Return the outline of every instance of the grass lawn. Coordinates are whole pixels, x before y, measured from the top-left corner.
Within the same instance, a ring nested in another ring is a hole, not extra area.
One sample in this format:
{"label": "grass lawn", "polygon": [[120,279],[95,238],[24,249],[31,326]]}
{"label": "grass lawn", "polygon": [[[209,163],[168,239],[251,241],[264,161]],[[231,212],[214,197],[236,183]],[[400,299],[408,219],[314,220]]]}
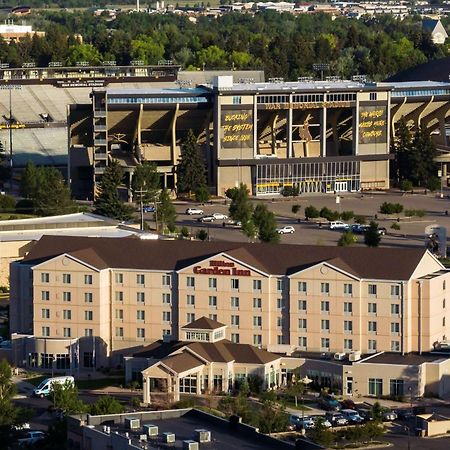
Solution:
{"label": "grass lawn", "polygon": [[28,214],[8,213],[0,213],[0,220],[13,220],[20,219],[33,218],[38,216]]}
{"label": "grass lawn", "polygon": [[297,407],[295,404],[295,401],[290,401],[284,403],[285,406],[291,408],[301,411],[308,411],[312,409],[308,407],[309,406],[304,405],[303,406],[299,400]]}

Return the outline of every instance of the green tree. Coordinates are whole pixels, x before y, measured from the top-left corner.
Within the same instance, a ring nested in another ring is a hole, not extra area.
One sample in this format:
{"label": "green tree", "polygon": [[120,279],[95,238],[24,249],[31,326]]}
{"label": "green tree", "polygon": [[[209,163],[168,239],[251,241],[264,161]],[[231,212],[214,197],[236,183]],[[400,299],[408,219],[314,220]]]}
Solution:
{"label": "green tree", "polygon": [[181,155],[177,167],[177,188],[178,192],[191,194],[191,192],[206,185],[205,164],[198,145],[197,144],[197,140],[192,130],[189,130],[181,146]]}
{"label": "green tree", "polygon": [[120,402],[113,397],[106,395],[97,400],[97,401],[89,406],[89,413],[92,415],[98,415],[119,414],[124,412],[124,408]]}
{"label": "green tree", "polygon": [[127,205],[120,199],[118,189],[122,181],[124,173],[122,168],[117,160],[111,160],[99,183],[99,194],[95,201],[96,213],[119,220],[129,220],[132,216],[131,207]]}
{"label": "green tree", "polygon": [[433,161],[437,153],[436,148],[426,127],[423,123],[416,131],[411,146],[411,156],[408,162],[409,163],[410,175],[409,179],[415,184],[419,186],[428,187],[431,179],[436,176],[437,170],[436,163]]}
{"label": "green tree", "polygon": [[146,64],[157,64],[160,60],[164,59],[164,46],[160,43],[156,42],[151,36],[141,35],[136,39],[131,41],[131,55],[133,59],[138,60],[142,60]]}
{"label": "green tree", "polygon": [[68,379],[64,384],[54,383],[53,382],[51,392],[49,397],[53,403],[54,408],[61,410],[65,416],[72,414],[82,413],[87,411],[88,409],[87,405],[80,399],[79,399],[77,387]]}
{"label": "green tree", "polygon": [[292,213],[295,215],[297,215],[301,208],[301,206],[297,204],[294,204],[291,209]]}
{"label": "green tree", "polygon": [[262,406],[259,412],[259,425],[261,432],[270,434],[273,432],[285,431],[287,427],[288,423],[288,415],[286,414],[284,406],[279,405],[272,399],[268,398],[268,399],[263,400]]}
{"label": "green tree", "polygon": [[144,203],[154,202],[160,188],[160,178],[158,173],[156,164],[145,160],[141,165],[137,165],[133,173],[132,183],[133,199],[135,202],[140,201],[141,195],[138,191],[143,191],[142,195],[142,199]]}
{"label": "green tree", "polygon": [[305,217],[308,219],[314,218],[318,218],[320,215],[320,214],[319,210],[312,205],[305,207]]}
{"label": "green tree", "polygon": [[305,391],[305,384],[300,381],[295,381],[297,382],[290,382],[288,386],[286,391],[287,395],[294,398],[296,408],[298,405],[298,397],[303,395]]}
{"label": "green tree", "polygon": [[16,201],[14,197],[7,195],[0,195],[0,212],[15,212]]}
{"label": "green tree", "polygon": [[31,199],[34,197],[37,191],[37,188],[41,180],[39,178],[40,174],[38,169],[32,161],[28,161],[26,166],[23,172],[21,177],[20,190],[21,194],[24,198]]}
{"label": "green tree", "polygon": [[267,206],[264,204],[258,204],[255,209],[253,215],[253,220],[255,224],[258,229],[258,234],[259,238],[262,242],[273,243],[279,243],[280,237],[276,230],[276,219],[274,213],[268,210]]}
{"label": "green tree", "polygon": [[350,231],[344,231],[338,241],[337,245],[342,247],[354,245],[357,241],[357,237]]}
{"label": "green tree", "polygon": [[195,191],[195,201],[199,203],[205,203],[209,200],[210,196],[209,191],[206,185],[202,186],[199,186]]}
{"label": "green tree", "polygon": [[252,218],[253,208],[249,195],[249,190],[245,184],[241,183],[239,187],[237,187],[227,190],[227,196],[232,199],[229,208],[229,214],[232,219],[236,221],[239,221],[243,224],[247,224],[250,220]]}
{"label": "green tree", "polygon": [[381,240],[381,237],[378,231],[378,225],[375,221],[371,221],[369,226],[366,231],[364,235],[364,241],[367,246],[372,247],[378,247]]}
{"label": "green tree", "polygon": [[409,162],[411,153],[411,145],[412,137],[406,120],[403,116],[396,125],[396,129],[395,138],[392,140],[391,151],[394,155],[394,159],[391,168],[391,174],[394,179],[396,179],[398,185],[400,185],[402,181],[409,178],[410,174]]}
{"label": "green tree", "polygon": [[211,45],[198,51],[196,55],[199,66],[202,67],[214,68],[216,69],[221,68],[225,66],[226,56],[226,52],[219,47],[215,45]]}
{"label": "green tree", "polygon": [[166,229],[171,232],[175,232],[175,222],[177,214],[174,206],[170,198],[170,195],[168,190],[164,188],[161,192],[159,198],[158,206],[155,213],[155,218],[157,222],[159,230],[164,234]]}
{"label": "green tree", "polygon": [[99,52],[93,45],[89,44],[79,44],[70,46],[68,50],[68,65],[75,66],[77,62],[86,61],[90,64],[95,65],[100,64],[102,58]]}
{"label": "green tree", "polygon": [[258,237],[259,230],[254,221],[253,218],[243,223],[242,222],[241,229],[244,235],[248,237],[250,241],[252,241]]}

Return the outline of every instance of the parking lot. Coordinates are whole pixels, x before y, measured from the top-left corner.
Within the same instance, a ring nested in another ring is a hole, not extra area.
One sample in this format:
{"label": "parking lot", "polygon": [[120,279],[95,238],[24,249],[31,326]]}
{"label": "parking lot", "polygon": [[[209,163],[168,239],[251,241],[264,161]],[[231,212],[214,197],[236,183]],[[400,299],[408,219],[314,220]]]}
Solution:
{"label": "parking lot", "polygon": [[[332,195],[325,195],[314,197],[297,197],[292,199],[278,198],[260,198],[252,200],[255,205],[259,202],[265,202],[270,210],[274,212],[277,218],[277,226],[282,227],[288,225],[293,226],[296,231],[292,234],[285,234],[281,236],[281,243],[320,245],[336,245],[341,233],[337,230],[329,230],[324,219],[322,228],[316,221],[305,221],[304,211],[306,206],[313,205],[319,209],[325,206],[333,210],[344,211],[352,211],[357,215],[366,215],[367,222],[374,220],[382,227],[387,228],[387,235],[382,238],[381,245],[393,247],[414,246],[424,246],[424,228],[431,224],[438,224],[450,228],[450,216],[445,214],[445,210],[450,212],[450,201],[447,196],[450,192],[446,189],[444,198],[440,198],[435,194],[427,194],[421,193],[404,195],[398,192],[363,194],[348,194],[340,196],[340,204],[336,204],[336,197]],[[196,203],[179,202],[175,204],[178,215],[177,220],[177,228],[187,227],[191,235],[196,235],[200,229],[206,230],[211,240],[220,240],[242,242],[248,242],[248,238],[240,232],[238,228],[223,223],[227,221],[218,220],[211,223],[200,223],[197,219],[201,216],[184,214],[187,207],[198,207]],[[387,217],[378,212],[380,206],[384,201],[392,203],[401,203],[405,209],[423,209],[427,214],[423,217],[405,218],[403,213],[399,215],[400,231],[391,229],[392,222],[396,222],[396,217]],[[215,213],[228,214],[228,205],[222,200],[200,205],[206,216]],[[151,227],[156,228],[152,222],[153,214],[149,213],[144,215]],[[300,212],[295,216],[291,210],[294,204],[300,205]],[[364,238],[360,234],[357,245],[364,245]]]}

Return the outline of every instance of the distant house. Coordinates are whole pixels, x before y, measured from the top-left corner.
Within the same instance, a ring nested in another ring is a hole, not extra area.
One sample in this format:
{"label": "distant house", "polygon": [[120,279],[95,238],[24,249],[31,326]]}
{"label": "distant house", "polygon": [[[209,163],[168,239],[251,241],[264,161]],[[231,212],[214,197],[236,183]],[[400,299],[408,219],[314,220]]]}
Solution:
{"label": "distant house", "polygon": [[423,28],[431,33],[431,37],[434,44],[443,44],[448,37],[448,35],[440,20],[438,19],[425,19],[422,23]]}

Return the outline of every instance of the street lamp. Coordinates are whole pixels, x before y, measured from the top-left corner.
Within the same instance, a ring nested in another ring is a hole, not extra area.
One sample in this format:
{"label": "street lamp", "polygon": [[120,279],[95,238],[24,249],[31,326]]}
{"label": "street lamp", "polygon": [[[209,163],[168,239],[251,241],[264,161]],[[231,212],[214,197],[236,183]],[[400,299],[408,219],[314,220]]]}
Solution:
{"label": "street lamp", "polygon": [[302,425],[303,425],[302,429],[302,433],[303,435],[305,431],[304,424],[304,393],[308,386],[313,380],[308,378],[307,374],[306,376],[300,379],[300,382],[304,385],[304,389],[303,387],[301,397],[302,415]]}

